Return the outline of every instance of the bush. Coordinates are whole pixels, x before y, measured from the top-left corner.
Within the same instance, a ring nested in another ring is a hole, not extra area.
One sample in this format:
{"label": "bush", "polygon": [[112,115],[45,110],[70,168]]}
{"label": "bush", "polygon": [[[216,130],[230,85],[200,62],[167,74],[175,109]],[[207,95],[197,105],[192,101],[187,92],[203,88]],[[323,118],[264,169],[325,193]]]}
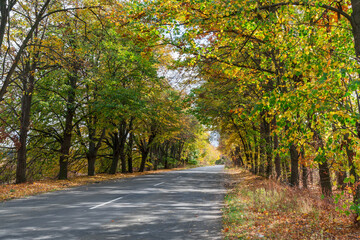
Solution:
{"label": "bush", "polygon": [[199,163],[200,162],[196,159],[189,159],[188,164],[193,165],[198,165]]}
{"label": "bush", "polygon": [[215,165],[221,165],[225,164],[225,163],[224,159],[219,159],[215,161]]}

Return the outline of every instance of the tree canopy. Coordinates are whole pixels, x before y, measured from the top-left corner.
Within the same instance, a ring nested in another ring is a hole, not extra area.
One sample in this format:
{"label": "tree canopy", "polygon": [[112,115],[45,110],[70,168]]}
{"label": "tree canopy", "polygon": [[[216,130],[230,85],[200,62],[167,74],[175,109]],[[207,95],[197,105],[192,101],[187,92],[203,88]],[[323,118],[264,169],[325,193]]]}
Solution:
{"label": "tree canopy", "polygon": [[[0,116],[1,123],[2,157],[0,162],[1,182],[23,182],[30,178],[49,176],[66,179],[70,172],[82,172],[85,168],[90,176],[98,172],[121,172],[143,171],[148,168],[168,168],[189,163],[212,163],[221,157],[209,144],[208,130],[220,133],[220,149],[224,158],[231,159],[234,164],[244,166],[255,173],[287,183],[294,187],[307,187],[310,176],[317,175],[323,196],[330,201],[334,189],[340,189],[354,199],[344,209],[345,213],[357,214],[356,223],[360,221],[360,163],[359,159],[360,133],[359,59],[360,55],[360,0],[326,1],[292,1],[270,0],[259,1],[225,0],[99,1],[95,0],[69,1],[9,1],[1,2],[0,45],[2,71],[0,97],[2,101]],[[170,78],[171,72],[188,72],[187,77],[178,75],[179,85],[193,83],[186,88],[180,89]]]}

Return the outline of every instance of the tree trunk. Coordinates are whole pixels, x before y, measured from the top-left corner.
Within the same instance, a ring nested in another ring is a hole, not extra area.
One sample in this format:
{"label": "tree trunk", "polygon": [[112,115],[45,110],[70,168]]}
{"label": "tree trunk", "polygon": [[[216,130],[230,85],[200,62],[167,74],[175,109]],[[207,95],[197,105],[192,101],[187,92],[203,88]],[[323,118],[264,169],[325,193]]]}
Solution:
{"label": "tree trunk", "polygon": [[320,183],[323,195],[327,197],[330,197],[332,194],[332,187],[331,182],[330,171],[328,165],[326,157],[323,162],[319,163],[319,169]]}
{"label": "tree trunk", "polygon": [[264,115],[263,119],[264,125],[265,137],[266,155],[266,160],[267,164],[266,171],[266,177],[269,178],[271,177],[273,165],[272,160],[272,156],[273,152],[272,150],[271,133],[270,125],[266,120]]}
{"label": "tree trunk", "polygon": [[0,47],[2,47],[3,40],[5,35],[7,26],[8,20],[9,15],[12,9],[12,8],[16,2],[15,0],[10,1],[8,5],[7,3],[9,2],[5,0],[1,0],[3,1],[0,1],[0,13],[1,11],[0,18],[1,18],[0,25]]}
{"label": "tree trunk", "polygon": [[179,142],[179,145],[177,151],[178,149],[178,155],[177,159],[180,164],[184,167],[184,165],[182,161],[181,162],[182,158],[182,153],[184,145],[184,142],[180,141],[182,142]]}
{"label": "tree trunk", "polygon": [[157,133],[156,130],[156,125],[151,125],[150,134],[148,137],[149,138],[145,138],[139,139],[138,144],[140,150],[142,155],[141,163],[140,165],[139,172],[143,172],[145,168],[146,161],[152,144],[155,138]]}
{"label": "tree trunk", "polygon": [[95,176],[95,169],[96,155],[92,153],[90,153],[87,155],[88,165],[88,176]]}
{"label": "tree trunk", "polygon": [[[68,169],[69,151],[71,146],[71,142],[72,134],[71,132],[72,128],[66,127],[66,130],[64,134],[62,143],[61,145],[60,154],[59,167],[60,165],[59,175],[58,179],[67,179],[68,175]],[[70,119],[70,116],[69,118],[66,119]]]}
{"label": "tree trunk", "polygon": [[313,186],[314,183],[314,180],[313,171],[314,170],[310,169],[309,178],[310,176],[310,182]]}
{"label": "tree trunk", "polygon": [[139,170],[139,172],[144,172],[145,166],[149,151],[148,152],[148,148],[147,150],[141,152],[142,156],[141,162]]}
{"label": "tree trunk", "polygon": [[165,157],[164,164],[164,169],[169,169],[168,158],[169,157]]}
{"label": "tree trunk", "polygon": [[255,133],[254,135],[254,172],[255,174],[259,174],[259,146],[257,142],[257,137]]}
{"label": "tree trunk", "polygon": [[[360,65],[360,0],[351,0],[352,10],[351,18],[351,22],[354,40],[354,44],[356,59],[359,65]],[[355,178],[355,186],[356,184],[355,190],[353,195],[353,199],[354,205],[359,206],[360,204],[360,192],[359,177],[356,172],[355,166],[353,163],[353,159],[356,154],[353,150],[347,149],[347,153],[348,157],[349,165],[351,169],[350,172]],[[358,218],[360,215],[360,210],[356,211],[355,224],[359,226],[360,224],[360,220],[359,222]],[[360,125],[357,121],[356,126],[357,132],[359,139],[360,137]],[[345,141],[349,143],[349,141],[348,136],[344,136],[348,139]],[[359,97],[357,92],[356,91],[357,99],[359,101]],[[358,107],[358,111],[360,111],[359,105]],[[349,145],[348,143],[348,149],[350,146]],[[359,73],[359,77],[360,79],[360,75]],[[357,209],[359,209],[358,206]]]}
{"label": "tree trunk", "polygon": [[118,155],[120,155],[121,167],[121,171],[122,173],[126,173],[126,160],[125,145],[126,137],[125,139],[121,139],[120,142],[119,150],[120,154]]}
{"label": "tree trunk", "polygon": [[[320,184],[323,195],[329,199],[329,198],[332,194],[332,188],[331,181],[330,172],[326,156],[324,155],[319,155],[319,170]],[[320,133],[316,130],[310,128],[314,134],[313,137],[314,141],[316,144],[316,151],[319,152],[319,150],[324,148],[323,140],[322,139]]]}
{"label": "tree trunk", "polygon": [[128,166],[128,171],[129,173],[133,173],[132,155],[133,145],[133,134],[131,131],[129,135],[128,146],[127,154]]}
{"label": "tree trunk", "polygon": [[234,163],[235,167],[240,167],[241,165],[241,161],[242,161],[240,153],[240,148],[238,145],[235,149],[234,156]]}
{"label": "tree trunk", "polygon": [[109,173],[112,174],[116,174],[118,166],[118,164],[120,156],[119,148],[117,147],[113,149],[113,153],[112,162]]}
{"label": "tree trunk", "polygon": [[260,137],[259,141],[260,147],[259,167],[259,175],[260,175],[264,176],[265,172],[265,165],[264,167],[265,161],[265,156],[266,152],[265,145],[265,131],[263,122],[261,119],[260,130]]}
{"label": "tree trunk", "polygon": [[17,155],[16,176],[16,183],[21,183],[26,182],[26,156],[27,146],[26,142],[29,129],[30,121],[31,98],[31,94],[29,97],[28,93],[25,93],[22,98],[21,108],[20,133],[20,146],[17,151]]}
{"label": "tree trunk", "polygon": [[153,169],[156,170],[158,169],[158,156],[159,158],[158,154],[159,156],[158,151],[158,146],[155,146],[153,150],[154,158],[153,168],[154,167]]}
{"label": "tree trunk", "polygon": [[346,177],[346,172],[344,171],[337,171],[336,173],[337,181],[338,189],[343,190],[345,189],[346,185],[344,182],[344,181]]}
{"label": "tree trunk", "polygon": [[68,167],[69,153],[71,145],[72,134],[73,126],[73,120],[75,113],[75,92],[77,80],[77,78],[76,74],[68,77],[69,82],[69,86],[70,88],[68,93],[67,106],[65,121],[65,127],[61,144],[60,153],[59,165],[60,165],[59,175],[58,179],[67,179],[68,171]]}
{"label": "tree trunk", "polygon": [[[20,145],[17,151],[17,158],[16,179],[16,183],[21,183],[26,182],[26,176],[27,144],[27,139],[29,128],[30,122],[30,118],[32,99],[32,95],[34,88],[34,75],[28,73],[29,77],[27,83],[27,79],[24,79],[23,90],[23,94],[21,103],[20,132],[20,137],[19,141]],[[35,69],[37,66],[33,65],[32,69]]]}
{"label": "tree trunk", "polygon": [[[280,179],[281,175],[281,162],[279,153],[277,153],[274,160],[275,162],[275,166],[276,178],[277,180]],[[275,152],[279,147],[279,142],[277,134],[275,132],[273,142],[274,142],[274,146],[273,147]],[[273,126],[275,129],[277,125],[276,121],[276,118],[274,115],[273,122]]]}
{"label": "tree trunk", "polygon": [[359,183],[360,177],[357,173],[356,171],[356,167],[354,163],[354,158],[356,154],[351,148],[351,141],[349,137],[349,134],[345,134],[344,138],[346,146],[346,150],[348,161],[348,162],[350,169],[350,175],[352,175],[355,179],[354,184],[352,184],[355,188],[353,192],[353,202],[355,206],[356,211],[355,212],[356,216],[354,220],[355,224],[360,225],[360,223],[358,219],[359,214],[360,216],[360,211],[358,206],[360,206],[360,187]]}
{"label": "tree trunk", "polygon": [[95,150],[96,148],[94,140],[95,133],[95,129],[89,126],[88,125],[89,137],[89,144],[88,149],[86,155],[88,162],[88,176],[94,176],[95,174],[95,170],[96,154]]}
{"label": "tree trunk", "polygon": [[86,154],[88,161],[88,176],[95,176],[95,165],[98,152],[98,151],[105,136],[105,127],[102,131],[101,135],[97,141],[97,143],[95,146],[95,138],[96,130],[90,128],[89,131],[89,138],[90,140],[88,150]]}
{"label": "tree trunk", "polygon": [[[125,145],[129,130],[128,126],[127,128],[127,123],[126,119],[123,119],[119,127],[119,149],[120,155],[121,169],[122,173],[126,173],[126,160]],[[130,125],[132,121],[131,119],[129,125]]]}
{"label": "tree trunk", "polygon": [[112,135],[112,144],[113,152],[112,161],[109,173],[112,174],[116,174],[118,166],[118,164],[120,156],[120,151],[119,146],[120,148],[118,132],[114,132]]}
{"label": "tree trunk", "polygon": [[[307,167],[306,168],[304,161],[301,165],[302,173],[302,184],[303,188],[307,189],[308,187],[307,180],[308,176],[308,172]],[[300,153],[300,156],[302,160],[303,162],[305,158],[305,150],[302,146]]]}
{"label": "tree trunk", "polygon": [[239,127],[236,123],[235,120],[231,114],[231,116],[230,118],[238,134],[240,139],[243,146],[244,151],[246,160],[246,164],[245,165],[251,161],[250,155],[250,151],[249,146],[250,148],[252,147],[248,145],[245,138],[243,136]]}
{"label": "tree trunk", "polygon": [[163,154],[164,158],[164,169],[169,169],[168,162],[168,145],[166,142],[164,150],[164,156]]}
{"label": "tree trunk", "polygon": [[302,165],[302,182],[303,188],[307,189],[308,187],[307,181],[308,175],[308,171],[306,166],[304,165]]}
{"label": "tree trunk", "polygon": [[298,166],[299,159],[299,155],[297,150],[294,144],[292,143],[291,142],[290,149],[291,165],[290,186],[299,186],[299,169],[298,171],[299,165]]}
{"label": "tree trunk", "polygon": [[352,10],[351,18],[352,22],[351,22],[354,41],[355,54],[357,58],[357,61],[360,62],[360,0],[351,0]]}
{"label": "tree trunk", "polygon": [[287,183],[291,181],[290,180],[288,176],[290,171],[289,165],[288,161],[284,161],[283,164],[283,168],[281,169],[283,169],[282,173],[283,177],[283,181]]}

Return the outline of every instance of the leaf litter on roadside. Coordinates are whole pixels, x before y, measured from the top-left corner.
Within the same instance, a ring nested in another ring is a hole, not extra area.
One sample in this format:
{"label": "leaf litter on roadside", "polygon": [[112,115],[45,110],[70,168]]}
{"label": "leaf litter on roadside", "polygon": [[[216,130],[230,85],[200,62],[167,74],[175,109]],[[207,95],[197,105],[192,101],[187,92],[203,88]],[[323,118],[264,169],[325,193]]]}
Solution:
{"label": "leaf litter on roadside", "polygon": [[[225,206],[223,210],[223,233],[225,239],[323,239],[360,239],[360,232],[352,224],[351,219],[347,216],[336,211],[336,204],[331,204],[321,199],[321,193],[308,190],[294,189],[271,180],[256,176],[245,170],[241,169],[230,169],[226,185],[228,188],[228,193],[225,199]],[[236,181],[236,185],[231,183]]]}

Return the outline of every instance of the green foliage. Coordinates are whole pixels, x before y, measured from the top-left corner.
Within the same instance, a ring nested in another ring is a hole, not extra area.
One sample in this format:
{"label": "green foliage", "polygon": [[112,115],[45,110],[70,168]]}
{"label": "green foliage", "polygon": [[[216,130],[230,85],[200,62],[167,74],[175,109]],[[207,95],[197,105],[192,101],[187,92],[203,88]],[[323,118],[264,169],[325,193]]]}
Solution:
{"label": "green foliage", "polygon": [[[76,1],[80,9],[62,10],[63,5],[55,3],[48,9],[55,12],[46,18],[47,24],[41,24],[36,35],[30,39],[30,43],[19,66],[1,110],[1,132],[4,136],[3,147],[10,147],[15,152],[18,147],[17,133],[20,128],[21,98],[24,92],[22,79],[17,76],[23,76],[28,63],[36,61],[37,67],[32,73],[35,77],[34,90],[31,94],[32,98],[27,146],[27,170],[29,178],[34,179],[58,176],[60,156],[64,156],[64,135],[70,136],[70,149],[65,154],[69,171],[86,174],[90,152],[96,155],[95,172],[107,172],[112,164],[114,152],[118,146],[111,146],[111,134],[124,132],[124,126],[127,133],[121,138],[126,140],[123,148],[128,158],[132,157],[133,170],[139,170],[141,163],[141,141],[154,157],[155,145],[163,150],[156,159],[158,168],[165,167],[165,158],[172,168],[185,163],[191,149],[197,148],[197,138],[203,138],[204,131],[198,121],[187,113],[188,104],[183,93],[172,86],[167,78],[158,76],[160,69],[172,65],[171,53],[160,43],[163,31],[150,23],[151,19],[144,14],[144,8],[152,7],[150,3],[128,2],[113,4],[107,1],[102,2],[102,8],[98,7],[98,1]],[[0,164],[2,181],[12,181],[15,169],[15,157],[1,159]],[[129,133],[133,134],[136,144],[129,150]],[[24,37],[18,32],[11,33],[11,37],[17,41]],[[146,158],[147,167],[155,167],[155,159]],[[73,116],[69,124],[68,111],[73,110]],[[21,3],[24,9],[30,8],[30,3]],[[202,146],[209,145],[208,140],[201,139]],[[203,160],[207,152],[206,147],[201,150]],[[19,23],[23,17],[18,11]],[[72,6],[73,1],[67,1],[67,5]],[[150,136],[151,142],[144,143]],[[71,82],[71,78],[76,78],[75,83]]]}

